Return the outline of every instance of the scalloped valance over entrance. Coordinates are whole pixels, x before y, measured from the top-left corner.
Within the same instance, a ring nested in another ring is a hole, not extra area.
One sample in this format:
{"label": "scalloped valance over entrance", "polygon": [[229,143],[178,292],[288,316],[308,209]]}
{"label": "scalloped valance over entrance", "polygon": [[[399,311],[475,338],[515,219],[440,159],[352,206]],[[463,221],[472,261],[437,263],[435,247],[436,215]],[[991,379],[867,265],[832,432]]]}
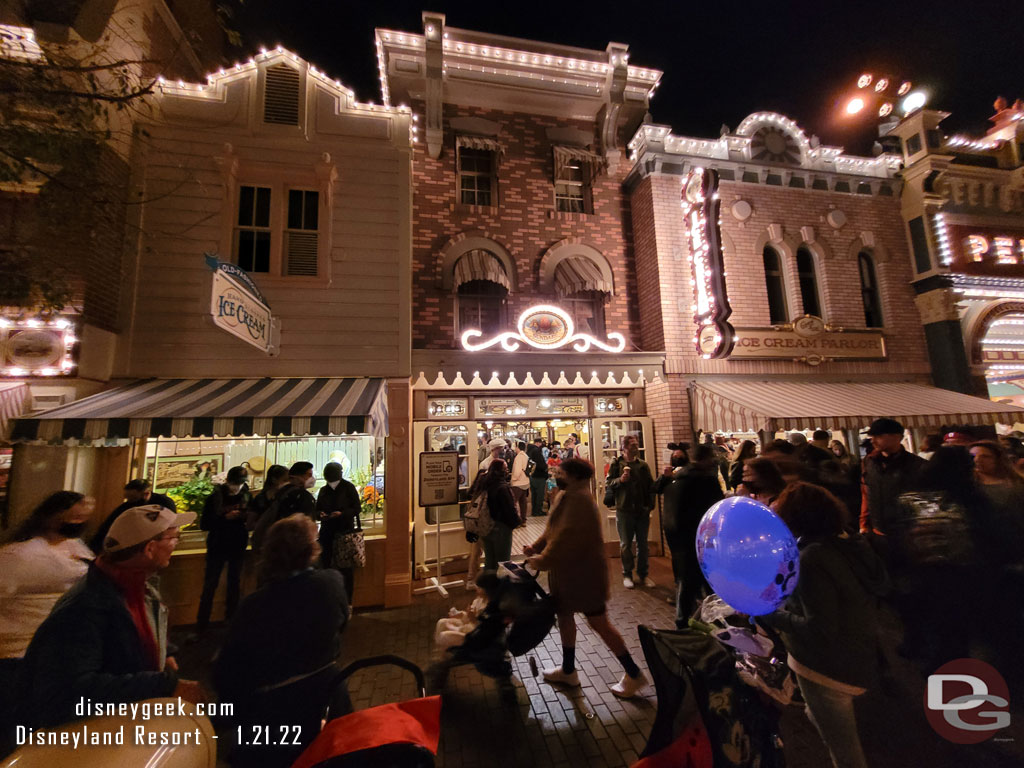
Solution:
{"label": "scalloped valance over entrance", "polygon": [[511,290],[511,283],[500,260],[494,255],[484,250],[470,250],[461,256],[455,265],[453,287],[457,290],[462,284],[474,281],[483,280],[493,282],[503,286],[507,290]]}
{"label": "scalloped valance over entrance", "polygon": [[586,291],[596,291],[609,294],[613,293],[613,287],[605,278],[600,267],[591,260],[582,256],[570,256],[560,261],[555,268],[554,281],[557,293],[561,296],[569,296]]}

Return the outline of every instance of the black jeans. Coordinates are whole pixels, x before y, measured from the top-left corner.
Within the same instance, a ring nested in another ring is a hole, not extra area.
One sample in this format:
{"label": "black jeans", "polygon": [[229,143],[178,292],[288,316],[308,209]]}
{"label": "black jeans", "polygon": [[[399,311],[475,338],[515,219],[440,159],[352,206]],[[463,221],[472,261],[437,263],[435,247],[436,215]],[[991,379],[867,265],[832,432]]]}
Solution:
{"label": "black jeans", "polygon": [[205,565],[204,583],[199,605],[197,620],[197,627],[200,632],[205,631],[209,624],[213,601],[225,563],[227,567],[225,618],[231,618],[240,600],[240,588],[241,574],[245,553],[244,549],[236,552],[216,550],[207,550]]}

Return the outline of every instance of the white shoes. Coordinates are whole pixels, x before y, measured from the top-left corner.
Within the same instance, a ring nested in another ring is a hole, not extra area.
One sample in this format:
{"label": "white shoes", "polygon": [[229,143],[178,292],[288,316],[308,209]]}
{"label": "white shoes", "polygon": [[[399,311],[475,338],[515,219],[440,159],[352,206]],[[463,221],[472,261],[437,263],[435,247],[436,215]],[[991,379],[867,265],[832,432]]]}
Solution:
{"label": "white shoes", "polygon": [[627,589],[634,589],[635,585],[632,579],[628,576],[623,578],[623,586]]}
{"label": "white shoes", "polygon": [[578,673],[575,671],[567,675],[560,666],[543,670],[543,677],[544,681],[550,684],[560,684],[579,688],[580,684]]}
{"label": "white shoes", "polygon": [[631,698],[650,683],[642,671],[634,678],[625,673],[623,675],[619,682],[610,686],[611,692],[616,696],[622,698]]}
{"label": "white shoes", "polygon": [[642,581],[642,585],[646,588],[653,588],[657,586],[655,582],[648,577],[645,577]]}

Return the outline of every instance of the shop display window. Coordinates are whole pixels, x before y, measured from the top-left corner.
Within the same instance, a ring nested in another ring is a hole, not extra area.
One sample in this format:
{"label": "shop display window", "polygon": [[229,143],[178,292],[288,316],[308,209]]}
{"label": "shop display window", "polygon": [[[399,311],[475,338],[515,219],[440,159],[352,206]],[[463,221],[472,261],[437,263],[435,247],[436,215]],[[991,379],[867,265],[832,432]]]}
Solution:
{"label": "shop display window", "polygon": [[201,512],[207,496],[212,492],[214,485],[223,481],[228,469],[234,466],[244,466],[248,469],[250,490],[255,494],[262,490],[266,470],[275,463],[288,467],[301,460],[313,463],[316,483],[311,492],[315,497],[324,484],[323,467],[332,460],[342,465],[344,478],[356,485],[362,504],[361,520],[364,530],[383,529],[385,504],[384,495],[384,440],[373,436],[357,436],[259,437],[175,439],[155,438],[137,442],[133,462],[133,476],[143,476],[151,480],[155,491],[169,495],[180,509]]}

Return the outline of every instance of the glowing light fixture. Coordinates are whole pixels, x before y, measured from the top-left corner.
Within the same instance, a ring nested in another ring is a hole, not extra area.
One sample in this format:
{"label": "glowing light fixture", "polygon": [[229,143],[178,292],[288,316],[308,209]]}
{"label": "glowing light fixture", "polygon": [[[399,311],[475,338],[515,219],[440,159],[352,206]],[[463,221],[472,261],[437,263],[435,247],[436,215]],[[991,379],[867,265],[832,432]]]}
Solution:
{"label": "glowing light fixture", "polygon": [[868,87],[871,83],[873,79],[872,75],[866,73],[861,75],[857,83],[858,88],[864,88]]}
{"label": "glowing light fixture", "polygon": [[913,84],[909,81],[904,81],[899,87],[897,91],[897,96],[905,96],[910,90]]}
{"label": "glowing light fixture", "polygon": [[879,109],[878,113],[880,117],[885,117],[892,113],[893,109],[893,104],[890,102],[885,102]]}
{"label": "glowing light fixture", "polygon": [[848,102],[846,108],[846,113],[849,115],[853,115],[862,111],[865,105],[865,100],[859,97],[855,97]]}
{"label": "glowing light fixture", "polygon": [[874,89],[876,93],[880,93],[884,91],[888,88],[889,84],[889,80],[886,78],[880,78],[876,83]]}
{"label": "glowing light fixture", "polygon": [[927,95],[922,91],[918,90],[910,93],[904,98],[901,107],[902,114],[907,115],[923,107],[927,101]]}

